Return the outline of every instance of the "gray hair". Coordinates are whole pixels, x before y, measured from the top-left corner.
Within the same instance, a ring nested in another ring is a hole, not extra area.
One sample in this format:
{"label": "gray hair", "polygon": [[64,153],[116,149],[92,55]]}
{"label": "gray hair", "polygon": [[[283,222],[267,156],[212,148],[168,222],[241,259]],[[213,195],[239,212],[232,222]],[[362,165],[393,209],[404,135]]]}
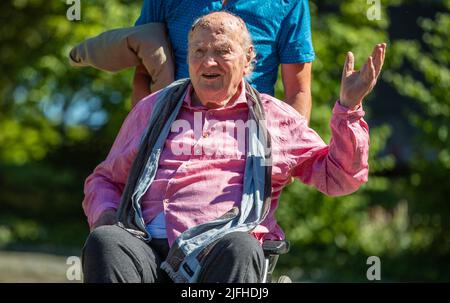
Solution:
{"label": "gray hair", "polygon": [[[242,48],[246,54],[247,58],[250,62],[250,66],[247,75],[248,77],[254,69],[256,61],[256,54],[253,44],[251,36],[245,23],[240,17],[232,13],[225,11],[215,11],[202,16],[196,19],[192,25],[188,37],[188,43],[190,44],[191,39],[194,31],[197,27],[205,28],[206,29],[210,27],[211,23],[207,17],[212,14],[219,13],[219,12],[228,15],[232,18],[227,19],[230,25],[233,23],[237,25],[240,30],[240,43]],[[253,48],[250,50],[251,46]],[[235,20],[235,22],[232,21]]]}

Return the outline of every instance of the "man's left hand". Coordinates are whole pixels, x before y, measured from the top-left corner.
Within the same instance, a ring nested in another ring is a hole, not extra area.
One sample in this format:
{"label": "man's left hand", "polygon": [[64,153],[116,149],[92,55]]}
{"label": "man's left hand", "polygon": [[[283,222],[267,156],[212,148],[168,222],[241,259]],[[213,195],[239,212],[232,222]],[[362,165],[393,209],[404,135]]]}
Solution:
{"label": "man's left hand", "polygon": [[340,103],[348,108],[353,109],[360,105],[364,97],[371,92],[379,76],[384,62],[386,49],[386,43],[378,44],[374,47],[373,51],[360,71],[354,71],[354,57],[352,53],[348,52],[344,66],[341,83],[340,96]]}

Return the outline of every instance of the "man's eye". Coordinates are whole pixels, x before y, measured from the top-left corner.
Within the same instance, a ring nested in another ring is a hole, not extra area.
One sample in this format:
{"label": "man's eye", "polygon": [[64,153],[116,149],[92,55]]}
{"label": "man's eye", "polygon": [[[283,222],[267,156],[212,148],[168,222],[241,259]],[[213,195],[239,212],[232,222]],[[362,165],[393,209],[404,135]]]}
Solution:
{"label": "man's eye", "polygon": [[205,51],[204,53],[204,50],[200,49],[196,49],[194,52],[194,54],[196,57],[200,57],[204,55]]}
{"label": "man's eye", "polygon": [[220,56],[225,56],[229,54],[230,54],[231,51],[228,49],[219,49],[221,50],[217,50],[216,53]]}

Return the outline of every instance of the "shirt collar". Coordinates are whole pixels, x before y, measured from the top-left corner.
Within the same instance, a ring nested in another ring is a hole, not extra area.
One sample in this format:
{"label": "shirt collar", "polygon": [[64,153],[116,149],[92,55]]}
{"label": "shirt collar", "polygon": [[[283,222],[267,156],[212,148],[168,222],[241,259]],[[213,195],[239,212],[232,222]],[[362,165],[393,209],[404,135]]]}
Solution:
{"label": "shirt collar", "polygon": [[[247,101],[245,87],[245,83],[244,79],[242,79],[241,84],[241,90],[239,95],[237,99],[231,104],[227,104],[225,107],[221,108],[213,109],[218,111],[223,110],[231,109],[236,107],[240,107],[243,105],[247,106]],[[193,87],[191,82],[188,87],[188,91],[183,102],[183,106],[191,109],[202,110],[212,110],[202,105],[194,106],[192,104],[192,100],[191,96],[193,92]]]}

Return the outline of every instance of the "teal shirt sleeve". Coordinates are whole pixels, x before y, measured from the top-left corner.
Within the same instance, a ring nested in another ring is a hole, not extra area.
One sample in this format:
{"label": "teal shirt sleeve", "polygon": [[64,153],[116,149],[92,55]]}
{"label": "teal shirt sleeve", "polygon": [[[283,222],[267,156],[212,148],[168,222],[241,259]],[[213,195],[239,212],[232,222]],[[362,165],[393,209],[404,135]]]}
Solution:
{"label": "teal shirt sleeve", "polygon": [[149,23],[154,22],[164,22],[165,18],[163,6],[163,1],[165,0],[144,0],[141,10],[141,13],[135,23],[135,26]]}
{"label": "teal shirt sleeve", "polygon": [[286,16],[281,25],[278,41],[278,49],[280,61],[281,64],[312,62],[315,57],[312,41],[311,21],[308,0],[298,0],[291,10]]}

